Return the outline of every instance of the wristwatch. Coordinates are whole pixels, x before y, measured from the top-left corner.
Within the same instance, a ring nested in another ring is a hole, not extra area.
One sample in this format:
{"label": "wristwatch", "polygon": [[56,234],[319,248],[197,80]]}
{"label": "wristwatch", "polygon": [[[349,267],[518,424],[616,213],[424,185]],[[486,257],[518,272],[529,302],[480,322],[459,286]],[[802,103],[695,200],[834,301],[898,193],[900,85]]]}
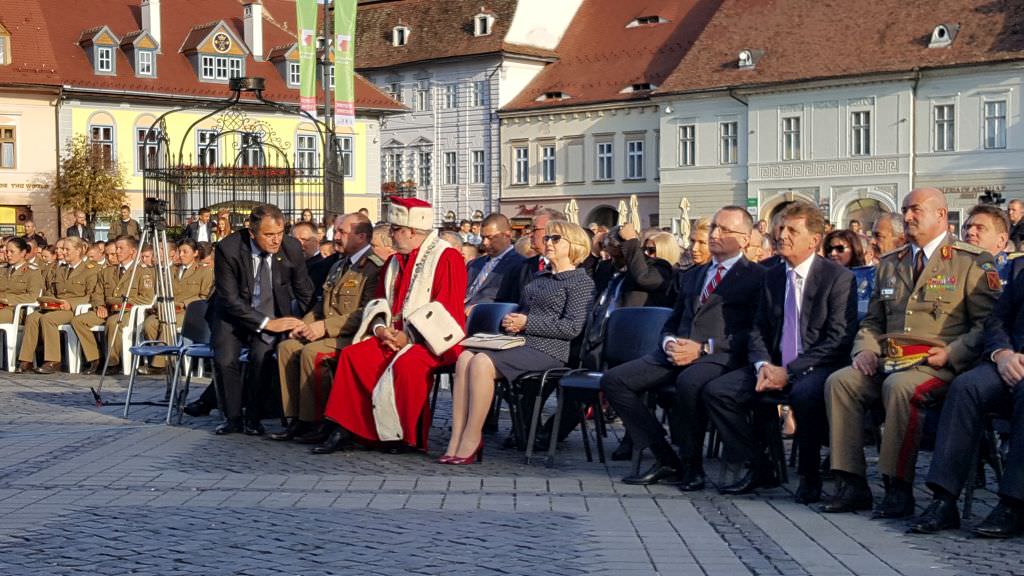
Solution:
{"label": "wristwatch", "polygon": [[700,349],[700,356],[705,356],[711,354],[713,351],[713,345],[711,341],[708,341],[701,344]]}

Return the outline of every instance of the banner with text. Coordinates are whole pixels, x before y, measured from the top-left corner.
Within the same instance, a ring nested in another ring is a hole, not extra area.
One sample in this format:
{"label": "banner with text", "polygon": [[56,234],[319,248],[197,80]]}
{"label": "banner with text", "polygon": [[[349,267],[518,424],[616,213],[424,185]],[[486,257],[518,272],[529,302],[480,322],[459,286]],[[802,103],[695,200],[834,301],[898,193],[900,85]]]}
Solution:
{"label": "banner with text", "polygon": [[300,69],[300,106],[303,111],[316,114],[316,91],[317,25],[317,0],[296,0],[297,12],[297,22]]}
{"label": "banner with text", "polygon": [[357,0],[335,0],[334,5],[334,74],[335,78],[334,107],[335,122],[336,126],[355,126],[354,66],[355,47],[354,42],[357,8]]}

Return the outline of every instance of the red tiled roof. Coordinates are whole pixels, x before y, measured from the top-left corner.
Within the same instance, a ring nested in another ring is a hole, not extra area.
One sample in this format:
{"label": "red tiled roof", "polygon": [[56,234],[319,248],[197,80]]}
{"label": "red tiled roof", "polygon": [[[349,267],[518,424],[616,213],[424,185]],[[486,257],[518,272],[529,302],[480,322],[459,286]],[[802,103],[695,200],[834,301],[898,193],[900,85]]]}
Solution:
{"label": "red tiled roof", "polygon": [[[651,91],[621,92],[624,88],[645,83],[660,85],[690,48],[719,4],[721,0],[584,0],[557,49],[558,61],[549,65],[502,110],[508,111],[570,106],[589,103],[648,99]],[[654,16],[669,20],[664,23],[627,27],[635,18]],[[569,97],[563,100],[536,101],[538,97],[550,92],[561,92]]]}
{"label": "red tiled roof", "polygon": [[[81,89],[100,89],[190,97],[225,98],[231,94],[225,84],[202,82],[187,56],[179,52],[193,30],[223,20],[239,40],[244,38],[241,0],[162,0],[161,52],[157,57],[157,79],[138,78],[124,49],[116,50],[116,75],[95,75],[86,49],[76,44],[84,31],[108,26],[114,35],[121,36],[141,29],[139,0],[75,0],[74,10],[68,10],[66,3],[50,0],[4,0],[0,21],[12,34],[13,66],[0,66],[0,84],[20,84],[31,83],[69,86]],[[265,0],[264,47],[271,47],[294,42],[295,3],[284,0]],[[245,67],[245,75],[263,77],[266,81],[265,96],[271,100],[288,103],[298,103],[298,90],[290,88],[274,63],[257,62],[249,55]],[[357,74],[355,89],[357,110],[400,111],[406,109]]]}
{"label": "red tiled roof", "polygon": [[[916,68],[928,68],[1024,59],[1024,3],[1019,0],[873,0],[869,2],[845,0],[725,0],[695,45],[660,89],[660,93],[694,91],[739,86],[912,70]],[[935,25],[960,23],[959,33],[949,48],[927,48]],[[744,49],[763,50],[764,54],[753,69],[739,69],[736,64],[739,51]]]}
{"label": "red tiled roof", "polygon": [[[507,46],[503,42],[515,13],[517,0],[397,0],[396,1],[359,4],[356,37],[356,65],[358,69],[374,69],[430,60],[502,52]],[[482,9],[496,17],[490,35],[474,37],[473,19]],[[402,23],[411,29],[407,44],[403,46],[392,46],[392,29]],[[519,47],[530,55],[535,55],[536,47]],[[545,56],[551,56],[550,51],[539,51]]]}

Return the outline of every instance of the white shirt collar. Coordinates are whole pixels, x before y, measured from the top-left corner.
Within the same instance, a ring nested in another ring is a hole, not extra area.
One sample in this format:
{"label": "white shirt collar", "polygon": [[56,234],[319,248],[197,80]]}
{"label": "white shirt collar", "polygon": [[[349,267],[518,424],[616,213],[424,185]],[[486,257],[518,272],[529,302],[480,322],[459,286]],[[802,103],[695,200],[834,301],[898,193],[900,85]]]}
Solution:
{"label": "white shirt collar", "polygon": [[499,261],[503,258],[511,251],[514,249],[514,245],[509,245],[507,248],[498,255],[492,258],[491,259],[495,261]]}
{"label": "white shirt collar", "polygon": [[935,251],[942,243],[946,238],[946,234],[941,234],[931,241],[922,248],[920,248],[912,244],[912,255],[915,259],[918,250],[923,249],[926,260],[930,260]]}
{"label": "white shirt collar", "polygon": [[810,256],[796,266],[790,266],[788,262],[786,264],[787,276],[789,271],[794,270],[799,278],[806,280],[808,276],[815,257],[814,252]]}
{"label": "white shirt collar", "polygon": [[713,259],[712,261],[711,268],[712,271],[716,269],[719,265],[724,266],[726,274],[731,268],[731,267],[739,261],[739,259],[743,257],[743,253],[741,252],[733,257],[728,259],[721,262],[718,262]]}
{"label": "white shirt collar", "polygon": [[372,248],[371,244],[367,244],[366,246],[348,258],[349,266],[357,262],[362,259],[366,252]]}

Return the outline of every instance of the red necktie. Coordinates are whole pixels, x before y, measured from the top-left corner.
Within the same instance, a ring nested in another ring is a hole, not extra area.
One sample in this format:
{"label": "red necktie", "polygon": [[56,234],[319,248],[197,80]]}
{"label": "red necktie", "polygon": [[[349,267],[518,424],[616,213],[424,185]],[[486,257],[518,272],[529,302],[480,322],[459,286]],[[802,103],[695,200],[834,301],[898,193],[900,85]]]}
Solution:
{"label": "red necktie", "polygon": [[546,261],[542,258],[541,257],[538,261],[538,265],[537,272],[545,270],[546,266]]}
{"label": "red necktie", "polygon": [[725,273],[725,268],[723,265],[719,264],[716,270],[716,274],[712,278],[705,286],[700,296],[700,305],[706,304],[706,302],[717,287]]}

